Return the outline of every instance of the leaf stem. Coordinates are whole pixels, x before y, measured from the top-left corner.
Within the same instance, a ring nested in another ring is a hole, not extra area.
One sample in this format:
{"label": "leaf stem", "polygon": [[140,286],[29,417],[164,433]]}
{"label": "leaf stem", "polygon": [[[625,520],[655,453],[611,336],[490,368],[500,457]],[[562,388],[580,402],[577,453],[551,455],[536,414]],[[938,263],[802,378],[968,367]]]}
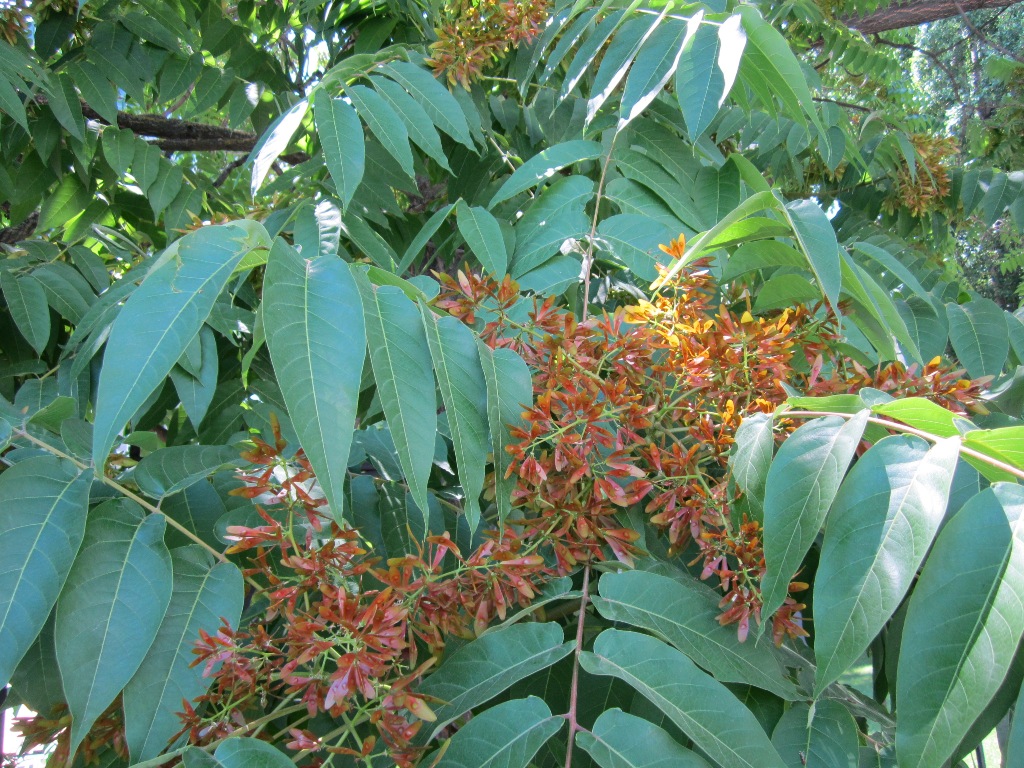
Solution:
{"label": "leaf stem", "polygon": [[614,150],[616,140],[620,134],[616,132],[613,136],[609,146],[608,153],[604,160],[596,192],[592,221],[586,250],[583,255],[583,263],[582,276],[584,287],[583,305],[581,315],[581,321],[585,322],[588,317],[590,290],[591,274],[594,260],[595,240],[599,214],[607,172]]}
{"label": "leaf stem", "polygon": [[571,768],[574,748],[574,737],[576,732],[582,730],[577,721],[578,701],[579,659],[583,644],[585,617],[589,595],[590,565],[585,565],[584,571],[574,652],[573,669],[570,696],[570,706],[567,718],[569,724],[565,768]]}
{"label": "leaf stem", "polygon": [[[961,443],[959,450],[962,455],[968,456],[1009,474],[1020,480],[1024,481],[1024,471],[1010,464],[1000,461],[980,452],[965,446]],[[891,430],[915,435],[934,443],[939,442],[943,437],[893,421],[873,416],[868,416],[867,421]],[[829,416],[836,416],[846,419],[852,418],[854,414],[825,411],[779,411],[779,415],[784,418],[813,418]]]}

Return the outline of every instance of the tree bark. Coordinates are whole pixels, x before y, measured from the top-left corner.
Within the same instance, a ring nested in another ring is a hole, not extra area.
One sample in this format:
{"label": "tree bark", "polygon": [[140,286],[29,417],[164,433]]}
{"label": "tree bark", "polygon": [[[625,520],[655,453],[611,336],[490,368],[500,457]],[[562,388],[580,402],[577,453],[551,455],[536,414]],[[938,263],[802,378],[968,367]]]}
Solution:
{"label": "tree bark", "polygon": [[1001,8],[1015,4],[1021,0],[949,0],[909,0],[905,2],[897,2],[865,16],[859,17],[853,16],[842,18],[846,24],[866,35],[913,26],[958,15],[963,11]]}

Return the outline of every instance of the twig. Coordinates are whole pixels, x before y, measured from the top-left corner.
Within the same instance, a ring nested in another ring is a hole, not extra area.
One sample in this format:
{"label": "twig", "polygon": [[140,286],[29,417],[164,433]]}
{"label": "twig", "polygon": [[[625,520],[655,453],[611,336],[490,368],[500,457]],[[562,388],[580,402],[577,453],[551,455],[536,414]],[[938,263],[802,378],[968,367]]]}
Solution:
{"label": "twig", "polygon": [[243,156],[233,161],[226,166],[217,177],[212,184],[213,188],[218,188],[224,184],[233,170],[245,164],[247,157]]}
{"label": "twig", "polygon": [[980,41],[999,53],[1004,56],[1024,64],[1024,57],[1005,48],[1001,45],[993,41],[978,28],[972,22],[961,4],[958,0],[952,0],[954,4],[957,8],[963,21],[968,28]]}
{"label": "twig", "polygon": [[570,707],[566,717],[569,724],[565,768],[571,768],[573,754],[575,733],[581,729],[577,721],[578,702],[579,658],[582,651],[586,610],[589,594],[590,565],[584,566],[584,572],[574,652],[573,670],[570,694]]}
{"label": "twig", "polygon": [[872,110],[867,107],[849,102],[822,97],[813,97],[813,100],[820,103],[831,103],[839,106],[864,112],[871,112]]}
{"label": "twig", "polygon": [[898,49],[910,50],[915,52],[919,52],[930,58],[937,67],[946,75],[949,80],[957,102],[962,101],[959,86],[953,71],[943,62],[940,59],[936,53],[909,43],[899,43],[882,38],[876,32],[873,37],[874,42]]}
{"label": "twig", "polygon": [[616,141],[620,134],[616,132],[611,141],[602,168],[596,192],[592,221],[587,248],[583,255],[583,262],[582,277],[584,285],[583,308],[582,306],[581,320],[585,322],[588,318],[591,275],[594,260],[595,240],[598,222],[599,211],[608,168],[610,164]]}

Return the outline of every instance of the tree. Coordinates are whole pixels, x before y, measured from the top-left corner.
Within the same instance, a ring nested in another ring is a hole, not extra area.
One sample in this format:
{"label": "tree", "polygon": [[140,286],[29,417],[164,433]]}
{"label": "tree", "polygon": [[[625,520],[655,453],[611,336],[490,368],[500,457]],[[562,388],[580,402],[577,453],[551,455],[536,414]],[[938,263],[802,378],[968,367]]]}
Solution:
{"label": "tree", "polygon": [[[839,21],[857,9],[717,3],[687,6],[518,2],[142,3],[8,5],[0,39],[0,294],[0,440],[0,681],[39,715],[19,725],[31,743],[53,746],[53,765],[282,765],[732,766],[959,765],[1022,696],[1024,320],[966,289],[943,257],[963,226],[1020,225],[1024,210],[1020,171],[957,158],[955,137],[912,114],[915,94],[897,89],[906,49],[872,43]],[[855,685],[850,670],[869,665],[872,685]],[[1007,765],[1023,750],[1014,719]]]}

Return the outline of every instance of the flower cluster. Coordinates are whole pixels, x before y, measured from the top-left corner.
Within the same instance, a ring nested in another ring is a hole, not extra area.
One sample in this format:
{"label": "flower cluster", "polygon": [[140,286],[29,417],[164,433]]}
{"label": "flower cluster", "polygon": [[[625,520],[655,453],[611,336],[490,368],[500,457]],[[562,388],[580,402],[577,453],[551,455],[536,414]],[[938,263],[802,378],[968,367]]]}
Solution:
{"label": "flower cluster", "polygon": [[436,30],[437,40],[432,44],[430,62],[437,76],[444,73],[451,84],[458,83],[467,89],[474,80],[481,75],[486,67],[501,58],[511,45],[531,42],[540,31],[548,16],[547,0],[461,0],[443,5],[443,17]]}
{"label": "flower cluster", "polygon": [[[542,558],[510,529],[489,535],[475,551],[465,556],[446,533],[428,536],[417,551],[381,562],[361,540],[358,532],[326,517],[323,499],[311,490],[312,470],[301,452],[287,461],[282,455],[285,445],[277,430],[274,445],[258,439],[246,458],[256,467],[245,476],[246,485],[235,493],[255,499],[262,524],[230,527],[227,532],[236,542],[228,552],[246,555],[246,578],[262,587],[250,597],[261,605],[257,621],[237,629],[226,625],[214,634],[204,633],[195,660],[214,681],[208,693],[186,708],[183,719],[191,744],[208,744],[236,732],[248,732],[269,716],[291,716],[288,746],[317,763],[321,755],[342,754],[363,758],[385,756],[399,766],[413,766],[421,750],[411,742],[423,722],[436,719],[429,703],[414,692],[418,680],[440,657],[450,636],[472,638],[496,619],[504,619],[510,606],[528,606],[549,572]],[[342,725],[318,736],[300,726],[323,715]]]}
{"label": "flower cluster", "polygon": [[[974,404],[981,386],[935,360],[922,370],[891,363],[872,372],[835,351],[839,336],[830,315],[820,307],[796,306],[755,316],[738,286],[731,297],[723,295],[706,262],[697,261],[680,270],[663,270],[653,298],[583,322],[549,299],[534,305],[525,324],[514,321],[517,290],[507,277],[502,283],[477,275],[439,276],[445,286],[436,304],[476,328],[489,345],[512,347],[533,371],[534,401],[524,413],[525,424],[511,433],[517,442],[508,447],[516,480],[512,521],[529,541],[547,540],[557,573],[569,573],[577,564],[610,558],[629,564],[639,552],[637,526],[623,521],[625,509],[642,510],[667,539],[670,553],[684,554],[691,565],[701,564],[703,579],[717,577],[723,593],[721,623],[736,624],[741,641],[748,635],[751,619],[762,621],[760,583],[765,570],[759,522],[745,517],[746,505],[729,479],[727,458],[738,426],[747,414],[772,411],[788,398],[784,384],[816,396],[870,386],[904,395],[925,395],[959,412]],[[790,596],[771,618],[774,640],[806,635],[797,615],[805,606]],[[661,248],[672,260],[683,256],[683,238]],[[791,594],[807,589],[803,582],[791,583]]]}
{"label": "flower cluster", "polygon": [[933,211],[943,210],[950,188],[949,169],[953,158],[958,152],[956,140],[950,137],[936,137],[923,134],[912,134],[909,139],[917,155],[914,168],[903,160],[895,178],[896,187],[891,198],[885,202],[886,209],[893,213],[901,206],[907,208],[914,216],[921,217]]}

